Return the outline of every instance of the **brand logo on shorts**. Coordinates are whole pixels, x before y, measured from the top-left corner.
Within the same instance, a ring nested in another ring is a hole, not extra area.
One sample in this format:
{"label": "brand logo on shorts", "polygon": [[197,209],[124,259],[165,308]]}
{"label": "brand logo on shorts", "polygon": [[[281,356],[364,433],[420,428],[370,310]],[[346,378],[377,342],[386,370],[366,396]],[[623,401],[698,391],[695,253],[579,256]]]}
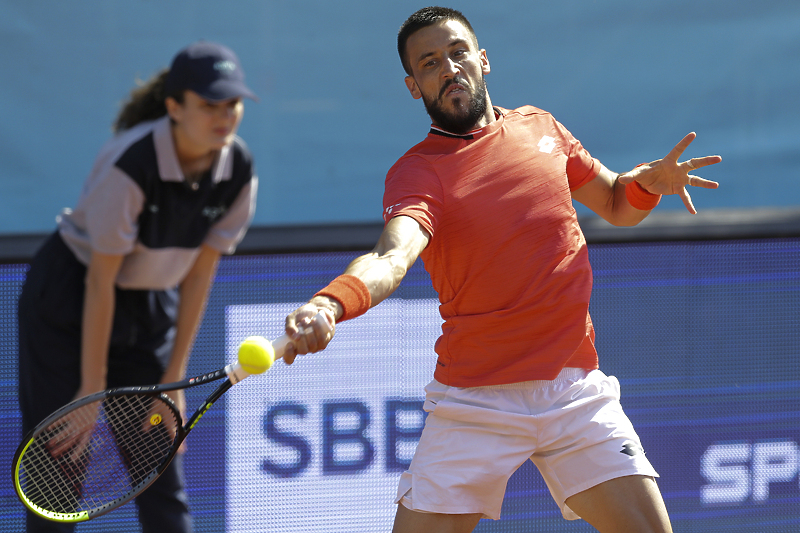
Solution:
{"label": "brand logo on shorts", "polygon": [[643,449],[639,444],[632,442],[626,442],[623,446],[621,451],[619,452],[631,456],[631,457],[645,453]]}

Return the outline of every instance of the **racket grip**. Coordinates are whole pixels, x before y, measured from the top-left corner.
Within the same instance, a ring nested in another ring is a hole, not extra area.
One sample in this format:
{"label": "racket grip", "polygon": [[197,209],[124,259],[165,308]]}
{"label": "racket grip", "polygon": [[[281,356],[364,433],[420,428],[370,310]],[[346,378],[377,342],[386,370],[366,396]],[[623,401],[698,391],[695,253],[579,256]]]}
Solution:
{"label": "racket grip", "polygon": [[[267,343],[271,346],[274,358],[267,367],[275,361],[281,358],[285,355],[288,346],[290,346],[292,341],[286,334],[270,342],[265,339],[258,337],[262,342]],[[240,362],[236,362],[230,364],[225,367],[225,371],[232,384],[236,384],[252,374],[243,368]],[[265,369],[261,369],[258,373],[262,373]]]}
{"label": "racket grip", "polygon": [[[292,339],[285,334],[270,342],[262,337],[257,338],[264,342],[268,342],[271,345],[274,356],[273,362],[284,357],[288,347],[292,345]],[[235,384],[252,374],[245,370],[239,362],[229,364],[225,367],[225,371],[232,383]],[[321,317],[329,325],[333,325],[333,318],[328,311],[322,311],[313,318]],[[261,373],[266,369],[260,369],[257,373]]]}
{"label": "racket grip", "polygon": [[275,361],[281,358],[285,355],[287,347],[291,344],[291,339],[285,334],[271,342],[274,351],[275,357]]}

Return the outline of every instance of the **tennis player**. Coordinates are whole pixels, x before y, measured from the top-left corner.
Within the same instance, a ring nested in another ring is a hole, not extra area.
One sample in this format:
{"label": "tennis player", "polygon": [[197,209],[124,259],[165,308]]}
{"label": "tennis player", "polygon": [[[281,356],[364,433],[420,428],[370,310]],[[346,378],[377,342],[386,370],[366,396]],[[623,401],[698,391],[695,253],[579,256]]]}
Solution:
{"label": "tennis player", "polygon": [[538,468],[566,520],[582,518],[601,532],[669,532],[672,526],[656,481],[657,473],[646,457],[639,438],[620,405],[618,380],[599,371],[594,329],[588,311],[592,281],[587,249],[571,200],[577,200],[614,225],[631,227],[645,218],[664,194],[678,194],[690,212],[696,213],[685,187],[717,188],[718,184],[690,174],[693,170],[722,161],[718,155],[677,161],[695,136],[689,133],[667,156],[619,175],[603,166],[551,114],[531,106],[510,110],[492,105],[484,79],[491,66],[468,20],[458,11],[433,6],[414,13],[399,29],[398,50],[407,75],[404,81],[413,98],[422,100],[433,122],[428,136],[399,159],[387,174],[384,199],[385,228],[373,251],[354,260],[342,274],[286,319],[286,331],[293,339],[296,355],[324,350],[334,334],[335,324],[314,315],[321,309],[339,321],[355,318],[388,297],[396,288],[420,255],[440,299],[444,330],[435,347],[438,358],[433,380],[426,388],[427,421],[409,469],[400,476],[394,532],[471,532],[481,518],[498,519],[508,478],[529,458]]}
{"label": "tennis player", "polygon": [[[236,133],[243,115],[243,98],[255,98],[244,82],[244,74],[235,52],[217,43],[197,42],[178,52],[170,66],[133,91],[115,121],[116,135],[102,148],[74,210],[66,208],[58,218],[58,228],[35,255],[19,301],[19,394],[24,433],[70,400],[111,387],[172,382],[182,380],[220,255],[232,252],[245,233],[255,210],[257,179],[249,150]],[[185,533],[193,530],[179,454],[164,473],[136,500],[143,533]],[[46,521],[28,512],[27,533],[73,531],[73,525]],[[183,393],[171,393],[183,412]]]}

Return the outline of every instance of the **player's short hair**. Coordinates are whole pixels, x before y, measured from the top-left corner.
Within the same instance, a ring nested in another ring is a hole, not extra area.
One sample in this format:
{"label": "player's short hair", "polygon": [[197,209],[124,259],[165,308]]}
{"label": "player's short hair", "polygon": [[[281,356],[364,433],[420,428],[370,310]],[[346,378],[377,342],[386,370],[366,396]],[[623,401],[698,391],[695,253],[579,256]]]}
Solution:
{"label": "player's short hair", "polygon": [[408,38],[417,31],[423,28],[433,25],[442,21],[452,20],[457,21],[464,25],[469,31],[477,44],[477,37],[468,19],[459,11],[454,9],[442,7],[433,6],[421,9],[410,16],[401,26],[398,32],[397,42],[398,52],[404,69],[409,76],[413,73],[409,62],[406,56],[406,47]]}

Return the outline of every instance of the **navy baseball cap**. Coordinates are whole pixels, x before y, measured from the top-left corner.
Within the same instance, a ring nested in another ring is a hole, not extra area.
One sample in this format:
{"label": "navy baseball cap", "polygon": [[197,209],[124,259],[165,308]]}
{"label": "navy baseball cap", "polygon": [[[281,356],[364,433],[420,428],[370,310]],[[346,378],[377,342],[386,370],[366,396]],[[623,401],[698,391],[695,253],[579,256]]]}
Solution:
{"label": "navy baseball cap", "polygon": [[220,44],[204,41],[200,41],[190,45],[178,53],[173,60],[164,87],[165,95],[175,95],[189,89],[206,100],[214,102],[244,97],[257,100],[256,96],[244,83],[245,77],[238,58],[232,50]]}

